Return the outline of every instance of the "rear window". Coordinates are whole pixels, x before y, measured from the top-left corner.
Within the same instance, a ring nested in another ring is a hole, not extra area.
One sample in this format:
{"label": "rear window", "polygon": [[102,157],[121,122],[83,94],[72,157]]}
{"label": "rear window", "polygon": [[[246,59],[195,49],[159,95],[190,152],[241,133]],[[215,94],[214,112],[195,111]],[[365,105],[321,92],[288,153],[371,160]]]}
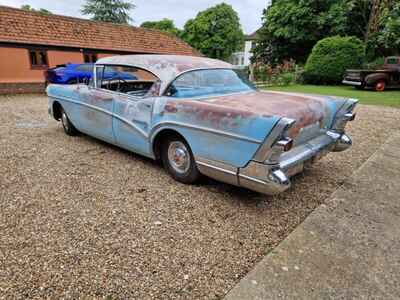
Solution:
{"label": "rear window", "polygon": [[388,58],[387,60],[387,64],[397,64],[398,63],[398,59],[396,58]]}

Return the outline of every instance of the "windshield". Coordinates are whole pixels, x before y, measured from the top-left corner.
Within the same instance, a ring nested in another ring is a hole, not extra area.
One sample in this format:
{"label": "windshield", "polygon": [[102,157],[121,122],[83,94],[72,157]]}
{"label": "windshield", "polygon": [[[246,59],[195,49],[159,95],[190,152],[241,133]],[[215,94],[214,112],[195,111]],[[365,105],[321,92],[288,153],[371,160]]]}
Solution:
{"label": "windshield", "polygon": [[255,89],[247,80],[240,77],[238,73],[231,69],[210,69],[206,70],[200,70],[187,72],[177,78],[168,89],[166,94],[169,96],[178,98],[199,97],[211,95],[222,95],[232,93],[250,91]]}

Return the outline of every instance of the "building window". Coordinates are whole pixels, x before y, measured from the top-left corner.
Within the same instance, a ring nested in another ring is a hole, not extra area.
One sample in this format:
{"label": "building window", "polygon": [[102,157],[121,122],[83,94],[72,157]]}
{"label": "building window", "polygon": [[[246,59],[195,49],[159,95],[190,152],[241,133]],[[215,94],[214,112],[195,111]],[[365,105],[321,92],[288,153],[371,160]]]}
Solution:
{"label": "building window", "polygon": [[30,51],[29,49],[29,54],[31,66],[31,68],[47,68],[48,66],[48,61],[47,54],[46,50],[39,50],[31,49]]}
{"label": "building window", "polygon": [[85,53],[83,54],[84,58],[84,62],[87,63],[95,63],[97,60],[97,54],[91,53]]}

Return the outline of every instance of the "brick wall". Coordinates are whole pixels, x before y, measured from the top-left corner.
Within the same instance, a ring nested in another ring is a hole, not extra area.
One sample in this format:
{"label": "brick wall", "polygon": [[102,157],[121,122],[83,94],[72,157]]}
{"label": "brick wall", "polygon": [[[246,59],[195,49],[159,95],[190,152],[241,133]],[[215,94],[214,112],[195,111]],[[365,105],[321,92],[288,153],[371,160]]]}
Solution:
{"label": "brick wall", "polygon": [[32,82],[34,83],[0,83],[0,94],[14,94],[33,93],[44,93],[45,91],[45,85],[46,84],[42,83]]}

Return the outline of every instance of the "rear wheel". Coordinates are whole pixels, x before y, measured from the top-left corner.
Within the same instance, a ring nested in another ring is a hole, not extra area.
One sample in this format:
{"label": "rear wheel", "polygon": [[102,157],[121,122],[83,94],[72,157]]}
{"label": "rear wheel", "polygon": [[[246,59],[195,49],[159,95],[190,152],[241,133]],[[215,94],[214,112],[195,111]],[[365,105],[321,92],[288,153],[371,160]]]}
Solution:
{"label": "rear wheel", "polygon": [[65,133],[70,136],[74,136],[78,134],[79,133],[78,131],[71,122],[68,117],[66,113],[62,107],[61,109],[61,122]]}
{"label": "rear wheel", "polygon": [[386,88],[386,82],[383,80],[379,80],[381,81],[376,82],[374,88],[375,86],[375,91],[379,92],[383,92]]}
{"label": "rear wheel", "polygon": [[169,136],[164,140],[162,144],[161,155],[162,161],[165,168],[174,179],[185,184],[189,184],[193,183],[199,179],[200,175],[195,162],[194,157],[189,146],[184,139],[178,136]]}

